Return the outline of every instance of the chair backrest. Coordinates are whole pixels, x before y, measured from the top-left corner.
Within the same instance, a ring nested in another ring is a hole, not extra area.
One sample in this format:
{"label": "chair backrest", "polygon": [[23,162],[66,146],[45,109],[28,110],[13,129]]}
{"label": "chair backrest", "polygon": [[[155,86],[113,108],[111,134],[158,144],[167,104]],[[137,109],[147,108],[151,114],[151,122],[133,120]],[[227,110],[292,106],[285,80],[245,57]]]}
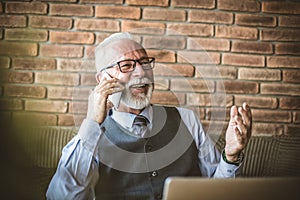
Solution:
{"label": "chair backrest", "polygon": [[[243,164],[240,169],[240,176],[245,177],[271,177],[294,176],[300,176],[300,136],[267,136],[252,136],[245,150],[244,151],[245,155],[245,159]],[[219,150],[223,149],[225,145],[225,141],[224,137],[219,137],[216,143],[216,145]]]}
{"label": "chair backrest", "polygon": [[61,155],[63,147],[74,137],[77,132],[77,130],[73,128],[53,127],[37,127],[29,130],[22,134],[20,138],[21,142],[20,143],[24,150],[25,155],[29,158],[31,168],[29,171],[31,179],[29,184],[32,184],[31,188],[33,193],[35,193],[31,195],[36,199],[46,199],[45,194],[52,177],[53,177]]}

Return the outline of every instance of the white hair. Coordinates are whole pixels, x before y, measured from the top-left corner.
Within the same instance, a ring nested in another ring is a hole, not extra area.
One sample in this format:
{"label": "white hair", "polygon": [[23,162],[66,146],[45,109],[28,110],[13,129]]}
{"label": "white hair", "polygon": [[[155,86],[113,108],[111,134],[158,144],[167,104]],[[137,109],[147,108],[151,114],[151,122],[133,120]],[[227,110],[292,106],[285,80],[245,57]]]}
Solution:
{"label": "white hair", "polygon": [[120,50],[113,47],[112,48],[112,44],[118,42],[116,41],[125,40],[130,40],[135,42],[133,38],[132,34],[131,34],[127,32],[121,32],[119,33],[115,33],[111,35],[102,41],[95,49],[95,61],[97,72],[101,71],[104,68],[111,64],[112,64],[113,59],[116,59],[116,52],[118,52],[118,54]]}

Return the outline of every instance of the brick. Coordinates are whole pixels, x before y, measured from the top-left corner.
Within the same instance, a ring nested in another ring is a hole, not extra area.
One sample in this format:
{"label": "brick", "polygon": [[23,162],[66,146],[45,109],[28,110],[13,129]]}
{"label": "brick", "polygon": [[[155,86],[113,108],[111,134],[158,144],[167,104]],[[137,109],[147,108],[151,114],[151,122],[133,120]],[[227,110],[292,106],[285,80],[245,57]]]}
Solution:
{"label": "brick", "polygon": [[208,80],[204,80],[198,79],[200,80],[194,79],[191,80],[187,79],[172,79],[171,82],[171,89],[172,91],[197,92],[214,92],[215,88],[215,84],[214,81]]}
{"label": "brick", "polygon": [[72,27],[72,19],[70,18],[61,17],[45,16],[29,16],[29,26],[34,28],[38,28],[57,29],[71,29]]}
{"label": "brick", "polygon": [[235,17],[235,24],[240,25],[250,26],[261,27],[275,27],[276,25],[276,17],[272,16],[266,16],[258,14],[236,14]]}
{"label": "brick", "polygon": [[50,34],[50,39],[49,39],[51,43],[68,44],[92,44],[94,43],[95,37],[93,33],[89,32],[74,32],[56,31],[51,31]]}
{"label": "brick", "polygon": [[47,97],[50,99],[60,99],[69,100],[67,99],[76,100],[87,100],[91,89],[89,88],[78,88],[68,87],[54,86],[50,86],[49,88],[48,86]]}
{"label": "brick", "polygon": [[[92,46],[86,46],[84,50],[84,56],[86,59],[90,59],[95,60],[95,56],[94,54],[96,46],[96,45]],[[99,42],[96,42],[96,44],[99,44]]]}
{"label": "brick", "polygon": [[45,114],[26,112],[16,112],[14,113],[13,114],[13,121],[17,122],[19,124],[31,124],[35,126],[33,127],[42,126],[56,126],[57,124],[57,118],[55,114]]}
{"label": "brick", "polygon": [[173,62],[171,63],[175,62],[175,53],[173,51],[163,50],[149,50],[151,49],[147,50],[147,52],[148,56],[155,57],[157,63],[158,62]]}
{"label": "brick", "polygon": [[187,49],[194,50],[203,50],[222,51],[229,51],[230,49],[230,41],[228,40],[220,39],[202,38],[188,38],[187,43]]}
{"label": "brick", "polygon": [[[105,4],[123,4],[123,0],[79,0],[79,2],[84,3],[90,3]],[[75,2],[78,0],[74,0]]]}
{"label": "brick", "polygon": [[50,100],[52,101],[46,100],[28,100],[26,101],[25,102],[25,110],[30,111],[48,112],[53,112],[64,113],[67,111],[68,107],[68,103],[64,101],[56,101]]}
{"label": "brick", "polygon": [[300,27],[300,17],[298,16],[279,16],[278,22],[279,21],[278,25],[282,27],[296,27],[294,28]]}
{"label": "brick", "polygon": [[10,111],[15,110],[22,110],[23,108],[23,101],[19,99],[2,99],[4,98],[0,99],[0,109],[1,111],[6,110]]}
{"label": "brick", "polygon": [[154,90],[153,95],[151,101],[152,104],[170,105],[181,105],[185,104],[185,95],[182,93],[175,93],[171,91],[160,91]]}
{"label": "brick", "polygon": [[188,77],[192,77],[194,74],[195,69],[194,68],[192,65],[184,64],[164,64],[158,63],[155,65],[154,72],[155,76],[171,76]]}
{"label": "brick", "polygon": [[84,102],[72,101],[70,104],[69,113],[80,114],[85,114],[87,113],[88,103],[89,102]]}
{"label": "brick", "polygon": [[283,43],[277,43],[279,44],[275,44],[275,54],[287,54],[296,55],[300,55],[300,44]]}
{"label": "brick", "polygon": [[46,14],[47,12],[47,7],[48,7],[46,3],[36,2],[7,2],[6,5],[6,13],[16,13],[23,14],[27,13],[34,14]]}
{"label": "brick", "polygon": [[186,19],[186,12],[183,10],[173,10],[158,8],[144,8],[143,11],[143,19],[152,20],[156,20],[173,21],[185,21]]}
{"label": "brick", "polygon": [[300,112],[294,112],[293,115],[293,122],[296,123],[300,123]]}
{"label": "brick", "polygon": [[235,81],[223,81],[217,83],[217,93],[218,91],[222,92],[224,87],[225,92],[228,94],[249,94],[257,94],[259,90],[259,84],[255,82],[251,82]]}
{"label": "brick", "polygon": [[292,136],[299,136],[300,130],[300,126],[298,125],[299,126],[295,125],[287,125],[285,131],[285,135]]}
{"label": "brick", "polygon": [[220,67],[212,66],[196,66],[196,69],[195,78],[201,78],[206,79],[204,78],[222,79],[236,79],[237,75],[237,71],[235,67],[230,67],[224,66]]}
{"label": "brick", "polygon": [[252,109],[252,118],[253,122],[270,122],[271,119],[273,123],[274,122],[287,122],[285,123],[291,122],[292,118],[292,117],[291,113],[287,111],[271,110],[262,110]]}
{"label": "brick", "polygon": [[76,19],[75,22],[75,27],[77,30],[81,30],[100,31],[109,31],[116,32],[120,31],[120,27],[119,22],[115,20],[103,19]]}
{"label": "brick", "polygon": [[278,102],[276,97],[255,96],[238,95],[235,95],[235,96],[234,100],[236,105],[241,105],[244,103],[242,102],[247,102],[250,107],[253,108],[261,108],[276,109],[278,106]]}
{"label": "brick", "polygon": [[83,48],[82,46],[70,45],[62,45],[48,44],[44,44],[40,46],[40,54],[41,56],[54,57],[65,57],[69,58],[82,57],[83,55]]}
{"label": "brick", "polygon": [[122,21],[121,28],[122,31],[125,32],[130,31],[128,32],[143,34],[152,34],[156,35],[160,34],[164,34],[165,29],[166,27],[164,23],[151,22],[139,21]]}
{"label": "brick", "polygon": [[72,114],[59,114],[58,117],[58,126],[74,126],[75,124],[74,118]]}
{"label": "brick", "polygon": [[224,53],[222,58],[223,64],[229,65],[246,66],[252,66],[263,67],[265,64],[264,59],[265,61],[264,56],[254,55],[248,56],[250,55],[242,54],[236,54],[226,53],[225,55]]}
{"label": "brick", "polygon": [[191,22],[200,22],[218,24],[232,24],[233,22],[233,14],[231,13],[219,11],[214,11],[196,10],[190,10],[188,14],[188,21]]}
{"label": "brick", "polygon": [[146,48],[150,48],[165,49],[184,49],[186,45],[185,38],[181,37],[163,36],[164,37],[156,36],[144,36],[143,42],[143,46]]}
{"label": "brick", "polygon": [[300,91],[300,87],[299,84],[290,84],[272,83],[261,83],[261,94],[278,95],[298,96],[299,96]]}
{"label": "brick", "polygon": [[93,7],[88,5],[68,4],[50,4],[50,8],[49,11],[50,15],[65,16],[78,16],[89,17],[93,16]]}
{"label": "brick", "polygon": [[[209,107],[213,106],[222,107],[227,107],[232,105],[233,103],[233,97],[231,96],[225,96],[225,94],[206,94],[192,93],[188,93],[187,96],[187,103],[188,105],[197,106],[205,106]],[[208,119],[207,117],[206,119]]]}
{"label": "brick", "polygon": [[42,30],[24,29],[6,29],[5,34],[5,35],[6,40],[10,40],[25,41],[35,41],[39,42],[43,41],[47,41],[48,37],[48,33],[46,30]]}
{"label": "brick", "polygon": [[3,83],[33,83],[33,73],[31,72],[27,72],[9,71],[1,71],[0,78],[0,82]]}
{"label": "brick", "polygon": [[86,73],[85,74],[81,74],[80,79],[80,85],[87,86],[96,86],[97,84],[96,78],[95,77],[95,73],[89,73],[91,74]]}
{"label": "brick", "polygon": [[50,72],[36,72],[35,77],[35,82],[39,84],[57,85],[74,86],[79,84],[79,74],[68,73]]}
{"label": "brick", "polygon": [[210,9],[215,8],[215,4],[214,0],[186,0],[184,1],[180,0],[172,0],[171,2],[171,6],[175,7],[192,8],[206,8]]}
{"label": "brick", "polygon": [[[226,104],[223,103],[223,108],[208,108],[206,109],[205,118],[206,120],[217,121],[215,120],[222,121],[229,121],[230,119],[230,109],[225,109]],[[231,102],[229,102],[227,107],[229,107]],[[213,103],[217,106],[221,105],[215,104],[218,102]]]}
{"label": "brick", "polygon": [[300,58],[298,57],[280,56],[268,56],[267,59],[267,65],[268,67],[281,68],[300,68]]}
{"label": "brick", "polygon": [[56,63],[55,59],[39,58],[13,58],[12,62],[12,66],[14,69],[21,70],[51,70],[56,68]]}
{"label": "brick", "polygon": [[37,44],[33,43],[29,43],[23,42],[22,43],[18,42],[1,42],[0,45],[0,55],[17,56],[36,56],[37,54],[38,48]]}
{"label": "brick", "polygon": [[169,0],[154,0],[150,1],[138,0],[126,0],[126,2],[125,0],[126,4],[133,5],[137,5],[152,6],[159,6],[164,7],[168,6],[168,4]]}
{"label": "brick", "polygon": [[270,41],[300,41],[300,30],[290,29],[280,30],[270,29],[265,29],[260,31],[261,39],[261,40]]}
{"label": "brick", "polygon": [[11,85],[6,85],[4,88],[4,96],[22,97],[27,98],[25,97],[32,98],[44,98],[46,94],[46,90],[44,87],[40,86],[29,86]]}
{"label": "brick", "polygon": [[[79,1],[77,0],[51,0],[51,2],[67,2],[71,3],[74,2],[72,3]],[[49,2],[49,0],[39,0],[42,1]],[[28,1],[29,0],[27,0],[27,1]]]}
{"label": "brick", "polygon": [[202,120],[201,122],[206,133],[207,134],[211,136],[219,136],[223,135],[224,137],[227,128],[229,124],[223,121],[207,120]]}
{"label": "brick", "polygon": [[219,64],[220,62],[220,55],[219,53],[205,52],[187,51],[178,51],[177,54],[177,61],[181,63],[185,63],[202,64]]}
{"label": "brick", "polygon": [[169,90],[170,88],[169,80],[165,78],[163,78],[155,77],[155,89],[158,90]]}
{"label": "brick", "polygon": [[0,69],[6,69],[10,67],[10,58],[8,57],[0,57]]}
{"label": "brick", "polygon": [[260,2],[259,2],[256,0],[240,1],[242,0],[219,0],[217,1],[218,9],[223,10],[237,11],[242,12],[242,11],[249,12],[259,12],[260,10]]}
{"label": "brick", "polygon": [[300,83],[300,71],[298,70],[283,70],[283,81],[285,82],[296,83]]}
{"label": "brick", "polygon": [[115,6],[96,6],[96,10],[95,13],[96,17],[101,18],[113,18],[130,19],[140,19],[141,15],[141,9],[137,7],[121,6],[117,6],[113,5]]}
{"label": "brick", "polygon": [[256,122],[252,124],[252,134],[253,136],[266,135],[283,135],[284,133],[284,126],[282,124],[278,124],[262,123]]}
{"label": "brick", "polygon": [[243,68],[239,68],[238,71],[238,79],[245,80],[252,80],[271,81],[280,81],[281,79],[281,72],[280,70],[272,69],[255,69]]}
{"label": "brick", "polygon": [[262,5],[262,11],[266,13],[287,14],[300,14],[300,4],[295,2],[263,2]]}
{"label": "brick", "polygon": [[216,26],[216,37],[222,38],[241,39],[252,40],[256,40],[258,37],[258,32],[256,28],[241,27],[235,26]]}
{"label": "brick", "polygon": [[171,35],[179,35],[200,36],[212,36],[213,34],[213,27],[212,25],[204,24],[168,24],[167,27],[167,33]]}
{"label": "brick", "polygon": [[282,97],[281,99],[280,97],[280,102],[279,107],[282,109],[295,110],[295,109],[299,110],[300,108],[300,98],[296,97]]}
{"label": "brick", "polygon": [[57,64],[57,69],[62,71],[79,72],[96,72],[95,68],[95,64],[94,60],[90,60],[74,59],[58,59]]}
{"label": "brick", "polygon": [[0,15],[0,27],[26,27],[27,20],[25,16],[17,15]]}
{"label": "brick", "polygon": [[104,39],[108,37],[110,34],[104,33],[96,33],[96,44],[98,44],[102,42],[103,40],[104,42]]}
{"label": "brick", "polygon": [[271,43],[261,42],[252,42],[236,41],[232,41],[232,47],[231,51],[234,52],[255,53],[253,54],[272,54],[273,52],[273,48]]}

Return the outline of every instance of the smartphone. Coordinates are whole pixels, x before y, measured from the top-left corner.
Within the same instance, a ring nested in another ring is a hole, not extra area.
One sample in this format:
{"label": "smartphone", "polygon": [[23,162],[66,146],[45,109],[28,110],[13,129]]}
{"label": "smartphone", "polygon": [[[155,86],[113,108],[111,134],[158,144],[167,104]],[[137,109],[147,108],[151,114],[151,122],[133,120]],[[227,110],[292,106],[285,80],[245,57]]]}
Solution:
{"label": "smartphone", "polygon": [[[118,107],[119,107],[122,94],[122,91],[118,92],[112,94],[108,96],[108,98],[112,103],[115,108],[118,109]],[[105,73],[104,71],[103,76],[101,80],[101,82],[104,78],[104,77],[108,80],[113,78],[106,72]]]}

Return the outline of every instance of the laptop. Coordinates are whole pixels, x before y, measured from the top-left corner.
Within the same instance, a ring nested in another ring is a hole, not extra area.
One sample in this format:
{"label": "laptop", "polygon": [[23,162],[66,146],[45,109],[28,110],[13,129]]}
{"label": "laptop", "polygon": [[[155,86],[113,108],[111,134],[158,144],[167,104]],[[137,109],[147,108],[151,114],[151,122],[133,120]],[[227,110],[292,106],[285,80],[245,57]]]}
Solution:
{"label": "laptop", "polygon": [[290,178],[285,177],[279,178],[244,178],[216,179],[189,177],[168,177],[165,182],[163,194],[163,200],[233,200],[283,200],[300,200],[300,177],[294,178],[290,177]]}

